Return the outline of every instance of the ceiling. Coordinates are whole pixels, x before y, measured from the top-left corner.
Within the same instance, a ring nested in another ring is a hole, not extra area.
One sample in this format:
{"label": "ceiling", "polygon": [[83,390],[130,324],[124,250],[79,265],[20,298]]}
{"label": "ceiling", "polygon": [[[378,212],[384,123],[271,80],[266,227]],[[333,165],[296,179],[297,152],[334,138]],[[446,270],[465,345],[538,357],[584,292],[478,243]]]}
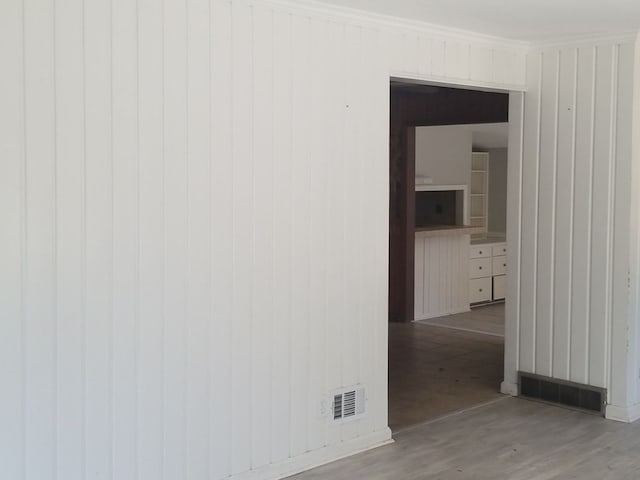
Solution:
{"label": "ceiling", "polygon": [[640,0],[384,0],[323,0],[324,2],[361,10],[451,27],[488,35],[532,42],[561,38],[608,34],[640,30]]}

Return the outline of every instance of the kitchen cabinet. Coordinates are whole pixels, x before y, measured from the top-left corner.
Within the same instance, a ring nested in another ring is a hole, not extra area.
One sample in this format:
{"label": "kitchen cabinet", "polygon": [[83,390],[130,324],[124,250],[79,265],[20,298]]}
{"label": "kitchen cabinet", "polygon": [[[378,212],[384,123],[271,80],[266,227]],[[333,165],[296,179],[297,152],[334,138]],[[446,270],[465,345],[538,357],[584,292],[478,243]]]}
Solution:
{"label": "kitchen cabinet", "polygon": [[507,263],[507,244],[504,242],[496,242],[484,241],[480,243],[474,243],[469,250],[469,300],[470,304],[486,303],[505,299]]}

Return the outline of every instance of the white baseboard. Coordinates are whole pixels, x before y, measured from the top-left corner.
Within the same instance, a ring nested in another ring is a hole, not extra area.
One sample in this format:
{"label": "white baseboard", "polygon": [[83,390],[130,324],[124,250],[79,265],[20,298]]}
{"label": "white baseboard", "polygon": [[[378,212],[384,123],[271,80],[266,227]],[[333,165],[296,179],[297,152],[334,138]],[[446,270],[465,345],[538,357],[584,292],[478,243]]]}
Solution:
{"label": "white baseboard", "polygon": [[630,423],[634,422],[640,418],[640,404],[636,404],[629,406],[619,406],[611,404],[607,404],[605,408],[605,418],[617,421],[626,423]]}
{"label": "white baseboard", "polygon": [[425,313],[419,316],[414,318],[414,321],[418,321],[441,317],[451,315],[468,312],[470,311],[469,305],[465,305],[451,310],[440,312]]}
{"label": "white baseboard", "polygon": [[385,445],[393,442],[391,430],[387,428],[377,432],[345,442],[333,445],[329,445],[321,448],[278,463],[269,465],[231,476],[228,480],[272,480],[281,479],[358,453]]}
{"label": "white baseboard", "polygon": [[518,384],[516,383],[511,382],[503,381],[500,388],[501,393],[508,395],[514,396],[518,396]]}

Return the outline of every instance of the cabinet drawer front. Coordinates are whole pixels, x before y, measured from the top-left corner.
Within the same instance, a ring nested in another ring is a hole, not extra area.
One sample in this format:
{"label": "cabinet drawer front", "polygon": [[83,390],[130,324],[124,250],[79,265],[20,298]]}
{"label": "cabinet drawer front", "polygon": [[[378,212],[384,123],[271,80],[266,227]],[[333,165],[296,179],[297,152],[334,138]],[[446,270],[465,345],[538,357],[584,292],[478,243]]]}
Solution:
{"label": "cabinet drawer front", "polygon": [[503,275],[493,277],[493,299],[496,300],[500,299],[504,299],[506,294],[506,277],[507,276]]}
{"label": "cabinet drawer front", "polygon": [[479,258],[490,257],[491,255],[491,247],[489,246],[471,246],[470,249],[470,258]]}
{"label": "cabinet drawer front", "polygon": [[491,277],[482,278],[474,279],[470,280],[470,285],[469,293],[470,303],[482,302],[491,300]]}
{"label": "cabinet drawer front", "polygon": [[506,274],[506,269],[507,265],[506,256],[498,256],[492,258],[492,275],[502,275]]}
{"label": "cabinet drawer front", "polygon": [[507,248],[506,244],[502,244],[504,245],[497,245],[492,247],[492,255],[495,256],[506,256],[507,252]]}
{"label": "cabinet drawer front", "polygon": [[491,276],[491,258],[478,258],[476,259],[471,259],[469,266],[469,277],[472,279]]}

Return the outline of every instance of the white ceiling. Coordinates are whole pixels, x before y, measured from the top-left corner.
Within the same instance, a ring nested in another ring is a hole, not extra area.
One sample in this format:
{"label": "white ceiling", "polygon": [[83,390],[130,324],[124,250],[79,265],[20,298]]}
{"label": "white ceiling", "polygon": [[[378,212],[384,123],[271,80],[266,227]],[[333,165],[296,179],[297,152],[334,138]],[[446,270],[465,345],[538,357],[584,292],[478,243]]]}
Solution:
{"label": "white ceiling", "polygon": [[608,34],[640,30],[640,0],[323,0],[324,2],[362,10],[466,30],[482,34],[532,42],[565,37]]}

